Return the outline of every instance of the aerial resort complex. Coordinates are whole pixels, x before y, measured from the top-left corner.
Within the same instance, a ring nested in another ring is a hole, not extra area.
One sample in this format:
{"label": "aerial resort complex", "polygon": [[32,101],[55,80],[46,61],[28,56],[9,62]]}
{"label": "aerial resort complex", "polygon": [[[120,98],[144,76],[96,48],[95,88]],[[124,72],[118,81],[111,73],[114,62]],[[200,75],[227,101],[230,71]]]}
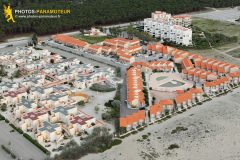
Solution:
{"label": "aerial resort complex", "polygon": [[[178,8],[179,2],[173,0],[133,1],[68,1],[38,2],[34,0],[28,3],[24,1],[4,3],[4,13],[6,20],[0,30],[0,160],[16,159],[21,160],[75,160],[79,159],[88,160],[124,160],[128,159],[171,160],[181,160],[186,159],[193,160],[217,160],[222,159],[231,160],[240,159],[237,135],[239,130],[240,48],[240,30],[239,23],[240,7],[233,7],[240,4],[233,0],[231,7],[222,0],[209,0],[213,3],[195,1],[187,4],[188,0]],[[220,9],[209,7],[230,7]],[[28,10],[22,9],[23,4]]]}

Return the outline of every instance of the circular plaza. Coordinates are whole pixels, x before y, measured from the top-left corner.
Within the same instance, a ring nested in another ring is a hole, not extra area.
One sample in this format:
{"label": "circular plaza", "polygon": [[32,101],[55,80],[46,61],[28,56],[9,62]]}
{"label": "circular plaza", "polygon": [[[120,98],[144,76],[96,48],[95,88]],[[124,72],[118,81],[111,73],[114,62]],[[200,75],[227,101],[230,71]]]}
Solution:
{"label": "circular plaza", "polygon": [[183,80],[180,74],[176,73],[154,73],[150,75],[149,80],[149,87],[153,89],[152,90],[168,92],[174,92],[178,90],[185,90],[193,87],[193,84],[191,82]]}

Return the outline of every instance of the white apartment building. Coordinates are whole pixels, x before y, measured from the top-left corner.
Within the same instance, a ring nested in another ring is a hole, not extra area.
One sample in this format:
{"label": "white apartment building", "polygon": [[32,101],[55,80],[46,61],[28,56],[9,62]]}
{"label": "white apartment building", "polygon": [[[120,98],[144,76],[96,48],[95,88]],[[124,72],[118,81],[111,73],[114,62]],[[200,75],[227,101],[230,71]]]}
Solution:
{"label": "white apartment building", "polygon": [[[161,38],[163,40],[174,42],[177,44],[188,46],[188,45],[192,45],[192,29],[184,27],[185,26],[187,26],[191,24],[191,18],[188,16],[181,16],[184,17],[189,17],[185,20],[179,20],[180,18],[175,19],[170,15],[172,14],[168,14],[165,12],[155,11],[157,12],[152,13],[152,16],[153,17],[144,19],[144,31],[157,38]],[[179,25],[175,25],[178,24],[183,24],[183,26]]]}
{"label": "white apartment building", "polygon": [[151,18],[156,21],[163,21],[170,25],[179,25],[185,27],[189,27],[192,23],[191,16],[189,15],[177,15],[173,16],[170,14],[165,12],[157,11],[156,11],[151,14],[152,17]]}
{"label": "white apartment building", "polygon": [[172,16],[170,21],[172,21],[170,22],[174,25],[179,25],[185,27],[189,27],[192,23],[192,21],[191,16],[187,15],[174,15],[176,16]]}

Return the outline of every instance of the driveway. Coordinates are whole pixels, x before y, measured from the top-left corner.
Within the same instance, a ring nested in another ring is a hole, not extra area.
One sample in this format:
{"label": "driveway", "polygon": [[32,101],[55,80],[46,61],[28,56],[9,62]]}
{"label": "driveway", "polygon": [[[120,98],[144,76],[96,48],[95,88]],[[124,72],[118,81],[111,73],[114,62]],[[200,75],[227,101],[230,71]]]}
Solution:
{"label": "driveway", "polygon": [[[16,156],[20,159],[27,160],[31,159],[36,160],[44,160],[46,157],[46,155],[29,141],[24,137],[17,132],[18,131],[11,132],[9,131],[14,130],[4,121],[0,121],[0,145],[5,145],[10,147],[7,148],[10,148]],[[0,148],[0,159],[2,160],[7,159],[5,160],[9,160],[11,159],[9,155],[7,155],[5,151]]]}

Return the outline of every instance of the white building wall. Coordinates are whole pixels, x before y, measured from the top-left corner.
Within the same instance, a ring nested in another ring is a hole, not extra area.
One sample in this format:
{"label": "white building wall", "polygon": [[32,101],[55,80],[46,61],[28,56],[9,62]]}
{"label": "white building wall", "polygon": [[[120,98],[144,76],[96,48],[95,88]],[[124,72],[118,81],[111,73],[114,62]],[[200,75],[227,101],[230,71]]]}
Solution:
{"label": "white building wall", "polygon": [[[170,23],[169,18],[162,18],[165,20],[163,20],[162,21],[160,16],[160,19],[157,15],[153,15],[152,14],[153,18],[148,18],[144,19],[144,31],[157,38],[161,38],[161,39],[170,41],[174,42],[178,44],[185,45],[185,46],[192,45],[192,29],[183,27],[178,25],[173,25],[173,23]],[[167,19],[169,20],[167,22],[166,19]]]}

